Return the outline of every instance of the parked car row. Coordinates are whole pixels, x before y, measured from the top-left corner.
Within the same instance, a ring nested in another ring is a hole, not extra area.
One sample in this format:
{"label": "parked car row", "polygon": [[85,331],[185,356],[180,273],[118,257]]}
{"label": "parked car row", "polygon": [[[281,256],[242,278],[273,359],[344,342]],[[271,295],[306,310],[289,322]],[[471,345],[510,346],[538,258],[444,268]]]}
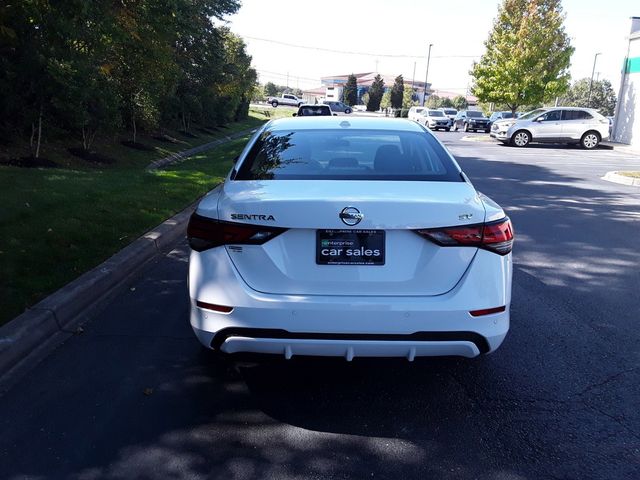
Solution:
{"label": "parked car row", "polygon": [[341,102],[329,101],[325,101],[320,104],[303,104],[299,105],[298,110],[293,116],[328,116],[337,115],[336,111],[347,114],[353,113],[351,107]]}
{"label": "parked car row", "polygon": [[[268,97],[267,103],[271,104],[276,109],[279,105],[294,106],[299,108],[303,106],[308,107],[313,104],[305,104],[302,99],[292,94],[282,94],[281,97]],[[350,106],[338,101],[332,101],[326,100],[321,103],[329,106],[332,112],[341,112],[349,115],[354,110]]]}
{"label": "parked car row", "polygon": [[432,109],[425,107],[420,107],[416,106],[409,109],[408,118],[424,125],[432,130],[451,130],[455,131],[459,130],[468,131],[483,131],[488,134],[490,127],[490,120],[481,111],[465,110],[459,111],[449,108]]}

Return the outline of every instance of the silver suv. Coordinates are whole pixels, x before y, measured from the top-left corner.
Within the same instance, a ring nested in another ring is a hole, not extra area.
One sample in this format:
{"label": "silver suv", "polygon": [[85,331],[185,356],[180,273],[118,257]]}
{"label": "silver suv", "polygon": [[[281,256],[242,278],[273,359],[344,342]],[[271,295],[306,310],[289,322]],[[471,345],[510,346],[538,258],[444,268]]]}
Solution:
{"label": "silver suv", "polygon": [[586,149],[594,149],[601,141],[609,138],[609,121],[593,109],[565,107],[554,107],[537,109],[527,113],[516,119],[499,120],[493,123],[490,135],[503,143],[525,148],[530,142],[579,144]]}

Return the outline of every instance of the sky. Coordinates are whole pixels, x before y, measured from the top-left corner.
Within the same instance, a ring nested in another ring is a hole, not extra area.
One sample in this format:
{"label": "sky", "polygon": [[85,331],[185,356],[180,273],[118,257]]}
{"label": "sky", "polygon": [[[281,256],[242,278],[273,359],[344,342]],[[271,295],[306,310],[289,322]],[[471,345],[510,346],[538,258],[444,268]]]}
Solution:
{"label": "sky", "polygon": [[[294,88],[308,89],[320,87],[320,77],[350,73],[375,72],[424,81],[426,73],[428,45],[432,44],[428,80],[433,89],[465,94],[472,83],[468,73],[474,60],[480,59],[501,0],[462,0],[443,2],[428,0],[346,0],[330,2],[299,0],[242,0],[242,6],[238,13],[227,19],[231,30],[244,38],[261,83],[272,82]],[[630,16],[640,16],[640,0],[564,0],[565,28],[575,49],[570,70],[574,80],[591,76],[595,54],[598,53],[595,78],[608,79],[617,93],[631,25]]]}

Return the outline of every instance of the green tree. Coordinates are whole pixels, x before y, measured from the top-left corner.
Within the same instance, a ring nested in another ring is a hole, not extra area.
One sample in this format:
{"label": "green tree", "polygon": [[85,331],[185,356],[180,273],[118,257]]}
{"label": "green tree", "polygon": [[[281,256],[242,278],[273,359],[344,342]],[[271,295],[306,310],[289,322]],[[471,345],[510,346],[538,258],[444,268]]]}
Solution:
{"label": "green tree", "polygon": [[429,96],[428,95],[425,105],[427,108],[436,109],[441,107],[443,99],[437,95],[433,94]]}
{"label": "green tree", "polygon": [[574,49],[571,45],[563,24],[565,16],[562,11],[561,0],[503,0],[493,27],[485,44],[486,50],[479,62],[475,63],[470,73],[474,79],[473,93],[481,101],[507,104],[513,113],[522,105],[542,102],[560,95],[568,88],[570,59]]}
{"label": "green tree", "polygon": [[380,104],[380,108],[384,110],[387,109],[392,108],[391,95],[391,91],[388,91],[383,94]]}
{"label": "green tree", "polygon": [[192,121],[203,121],[208,117],[240,118],[245,115],[256,77],[243,41],[225,27],[214,24],[212,18],[221,19],[239,9],[239,0],[172,0],[168,3],[149,0],[110,2],[24,0],[0,7],[0,126],[12,136],[27,134],[33,147],[33,156],[39,156],[43,129],[49,124],[82,137],[84,149],[88,149],[98,132],[110,132],[126,123],[132,129],[135,142],[138,128],[156,128],[160,122],[179,122],[187,131]]}
{"label": "green tree", "polygon": [[278,93],[278,89],[276,85],[272,82],[267,82],[264,87],[264,96],[268,97],[272,97],[277,95]]}
{"label": "green tree", "polygon": [[384,93],[384,81],[378,73],[374,78],[371,88],[369,90],[369,100],[366,107],[367,111],[375,111],[379,110],[382,97]]}
{"label": "green tree", "polygon": [[454,108],[458,110],[464,110],[468,108],[468,103],[465,97],[461,95],[457,95],[459,96],[454,97],[452,101],[453,107]]}
{"label": "green tree", "polygon": [[402,108],[405,109],[409,109],[410,107],[418,104],[418,102],[413,100],[414,91],[410,88],[406,88],[408,89],[404,89],[402,103]]}
{"label": "green tree", "polygon": [[453,103],[451,99],[446,97],[444,97],[443,99],[442,97],[440,108],[453,108]]}
{"label": "green tree", "polygon": [[357,104],[357,80],[354,74],[350,74],[348,78],[343,91],[344,101],[345,104],[352,106]]}
{"label": "green tree", "polygon": [[390,100],[392,108],[397,109],[402,107],[402,103],[404,90],[404,82],[403,77],[404,76],[400,75],[395,78],[394,84],[391,89]]}
{"label": "green tree", "polygon": [[589,107],[598,110],[602,115],[611,116],[614,114],[616,103],[616,95],[612,88],[611,84],[607,79],[599,80],[594,80],[591,89],[591,96],[589,99],[590,82],[590,78],[584,78],[577,81],[572,85],[567,93],[562,99],[562,105],[580,107]]}

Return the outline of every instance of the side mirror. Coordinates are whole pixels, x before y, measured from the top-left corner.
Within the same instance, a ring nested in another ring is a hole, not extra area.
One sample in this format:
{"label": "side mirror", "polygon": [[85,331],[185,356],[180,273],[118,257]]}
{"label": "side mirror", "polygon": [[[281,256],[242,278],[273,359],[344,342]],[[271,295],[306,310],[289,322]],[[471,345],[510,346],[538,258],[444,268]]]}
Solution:
{"label": "side mirror", "polygon": [[538,117],[533,121],[538,122],[542,122],[544,119],[544,117],[542,116]]}
{"label": "side mirror", "polygon": [[293,113],[292,116],[295,117],[297,116],[297,113]]}
{"label": "side mirror", "polygon": [[338,114],[336,113],[331,114],[334,116],[338,116]]}

